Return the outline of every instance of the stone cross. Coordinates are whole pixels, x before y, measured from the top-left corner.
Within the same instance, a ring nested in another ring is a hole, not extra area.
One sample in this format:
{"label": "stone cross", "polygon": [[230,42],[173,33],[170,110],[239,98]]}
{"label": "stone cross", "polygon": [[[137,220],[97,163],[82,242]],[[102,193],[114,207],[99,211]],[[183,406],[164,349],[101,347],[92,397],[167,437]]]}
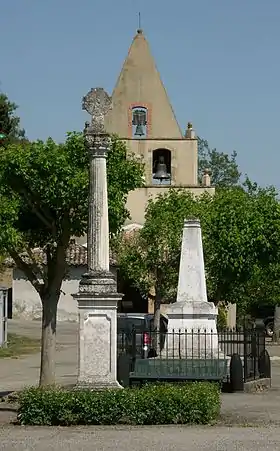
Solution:
{"label": "stone cross", "polygon": [[110,138],[105,129],[105,117],[111,107],[111,100],[107,93],[101,88],[94,88],[83,99],[83,108],[92,116],[91,123],[85,123],[84,136],[89,158],[89,200],[87,246],[87,273],[83,275],[79,285],[79,292],[73,296],[78,303],[80,325],[79,330],[79,363],[77,387],[94,389],[113,388],[120,388],[117,379],[117,309],[118,303],[122,298],[122,294],[117,293],[117,283],[109,267],[109,234],[107,180],[106,159],[110,144]]}

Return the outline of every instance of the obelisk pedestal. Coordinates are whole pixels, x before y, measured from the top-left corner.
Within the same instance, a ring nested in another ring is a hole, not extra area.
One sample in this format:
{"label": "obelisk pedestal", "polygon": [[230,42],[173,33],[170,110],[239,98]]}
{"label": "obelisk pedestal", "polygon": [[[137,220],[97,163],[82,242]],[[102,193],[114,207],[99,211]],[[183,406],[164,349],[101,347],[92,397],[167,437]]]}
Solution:
{"label": "obelisk pedestal", "polygon": [[217,313],[217,309],[213,303],[207,301],[207,295],[202,240],[200,222],[196,220],[185,220],[184,224],[182,241],[177,298],[176,302],[168,306],[166,313],[168,317],[168,332],[164,350],[167,354],[175,356],[180,352],[180,357],[201,358],[214,358],[221,353],[218,346],[218,339],[216,323]]}
{"label": "obelisk pedestal", "polygon": [[83,100],[83,108],[92,115],[91,125],[87,124],[84,131],[85,142],[89,152],[89,208],[87,242],[87,259],[88,271],[83,276],[79,286],[79,292],[73,296],[78,301],[79,319],[79,337],[78,388],[100,389],[109,388],[122,388],[117,381],[117,306],[122,297],[117,291],[117,283],[109,268],[109,232],[106,158],[110,143],[110,139],[104,128],[104,117],[111,107],[111,100],[107,93],[101,88],[91,90]]}

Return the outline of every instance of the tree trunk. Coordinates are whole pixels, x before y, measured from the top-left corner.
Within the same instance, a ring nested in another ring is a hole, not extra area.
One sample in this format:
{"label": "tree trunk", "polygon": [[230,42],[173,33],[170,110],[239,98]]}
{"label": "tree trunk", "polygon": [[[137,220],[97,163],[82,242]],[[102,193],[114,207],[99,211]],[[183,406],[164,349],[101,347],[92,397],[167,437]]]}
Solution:
{"label": "tree trunk", "polygon": [[46,295],[42,299],[43,312],[42,319],[41,353],[40,383],[38,385],[43,386],[51,385],[55,384],[55,362],[56,340],[56,331],[57,309],[58,302],[59,298],[59,294],[55,293]]}
{"label": "tree trunk", "polygon": [[275,305],[274,320],[274,325],[273,340],[275,343],[279,343],[280,341],[280,305]]}

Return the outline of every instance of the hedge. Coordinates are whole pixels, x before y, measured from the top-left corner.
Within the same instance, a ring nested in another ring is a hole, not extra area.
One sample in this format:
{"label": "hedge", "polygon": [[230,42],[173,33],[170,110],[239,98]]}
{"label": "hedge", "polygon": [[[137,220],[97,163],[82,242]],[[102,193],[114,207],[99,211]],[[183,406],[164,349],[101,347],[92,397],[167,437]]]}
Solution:
{"label": "hedge", "polygon": [[134,388],[114,390],[96,391],[85,390],[79,391],[69,391],[59,388],[50,389],[30,388],[23,391],[19,397],[18,423],[24,425],[58,425],[62,426],[79,425],[114,425],[118,424],[137,425],[176,424],[206,424],[212,422],[218,417],[220,410],[220,393],[219,386],[215,384],[200,382],[202,383],[179,384],[175,385],[165,384],[147,385],[141,388]]}

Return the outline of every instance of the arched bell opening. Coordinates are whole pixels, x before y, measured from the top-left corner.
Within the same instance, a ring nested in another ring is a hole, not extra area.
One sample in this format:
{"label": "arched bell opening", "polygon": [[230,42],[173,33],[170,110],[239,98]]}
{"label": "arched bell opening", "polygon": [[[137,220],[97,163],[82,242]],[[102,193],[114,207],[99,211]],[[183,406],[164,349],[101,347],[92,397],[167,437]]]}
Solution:
{"label": "arched bell opening", "polygon": [[147,138],[147,109],[143,107],[139,106],[132,108],[132,132],[133,138],[138,139],[143,139]]}
{"label": "arched bell opening", "polygon": [[171,151],[167,149],[161,148],[162,149],[157,149],[153,151],[153,168],[152,181],[153,185],[171,185]]}

